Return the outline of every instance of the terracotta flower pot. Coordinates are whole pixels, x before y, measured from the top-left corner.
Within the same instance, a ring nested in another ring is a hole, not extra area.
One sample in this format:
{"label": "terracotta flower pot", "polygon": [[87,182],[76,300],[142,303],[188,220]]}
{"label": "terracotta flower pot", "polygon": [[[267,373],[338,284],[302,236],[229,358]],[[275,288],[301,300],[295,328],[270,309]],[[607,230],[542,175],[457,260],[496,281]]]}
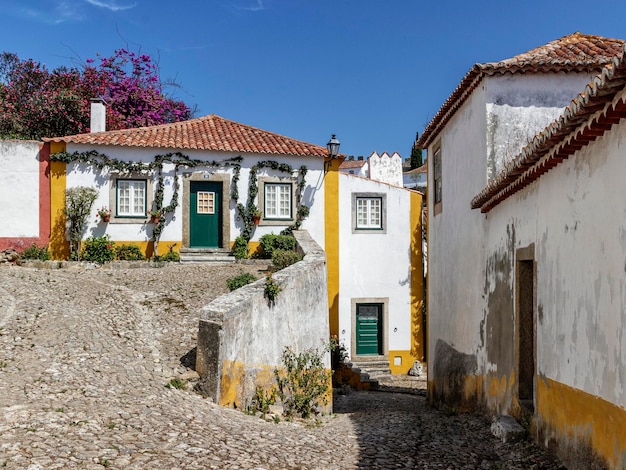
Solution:
{"label": "terracotta flower pot", "polygon": [[261,217],[259,216],[253,216],[253,222],[255,225],[259,225]]}
{"label": "terracotta flower pot", "polygon": [[105,222],[105,223],[110,221],[110,215],[102,215],[101,218],[102,221]]}

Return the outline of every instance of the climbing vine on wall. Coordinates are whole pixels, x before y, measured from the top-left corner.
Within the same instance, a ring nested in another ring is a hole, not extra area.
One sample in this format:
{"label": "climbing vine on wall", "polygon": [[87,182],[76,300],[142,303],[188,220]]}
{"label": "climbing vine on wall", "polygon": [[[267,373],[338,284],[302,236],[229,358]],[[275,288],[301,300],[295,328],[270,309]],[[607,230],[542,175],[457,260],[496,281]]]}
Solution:
{"label": "climbing vine on wall", "polygon": [[[240,178],[242,157],[238,156],[221,161],[208,161],[190,158],[182,153],[178,152],[155,156],[152,162],[135,162],[125,161],[110,157],[94,150],[89,151],[69,153],[65,152],[55,153],[50,156],[51,160],[66,163],[87,163],[101,170],[107,169],[121,173],[140,173],[157,172],[157,183],[153,203],[152,213],[157,213],[161,216],[153,229],[151,240],[155,242],[154,253],[158,256],[158,242],[165,225],[167,214],[173,214],[178,205],[179,187],[178,175],[179,168],[214,167],[225,167],[233,169],[230,198],[235,202],[237,211],[243,222],[242,236],[248,243],[251,238],[254,230],[253,214],[258,210],[255,203],[258,193],[258,171],[267,168],[292,175],[294,171],[290,165],[273,161],[261,161],[251,167],[250,171],[248,189],[248,197],[245,205],[238,202],[239,198],[238,183]],[[302,196],[306,183],[305,178],[307,171],[306,166],[301,166],[298,171],[298,179],[296,195],[296,215],[294,223],[280,233],[289,234],[300,227],[303,221],[309,214],[309,208],[301,203]],[[163,167],[166,162],[174,165],[173,179],[174,183],[172,197],[169,203],[164,206],[164,185]]]}
{"label": "climbing vine on wall", "polygon": [[[158,255],[158,244],[165,225],[167,214],[173,214],[178,205],[179,188],[178,175],[180,167],[188,168],[203,167],[233,167],[233,182],[238,181],[241,167],[240,163],[244,159],[240,156],[221,161],[208,161],[190,158],[182,153],[178,152],[155,156],[152,162],[131,162],[112,158],[94,150],[90,151],[69,153],[65,152],[56,153],[51,155],[51,160],[66,163],[87,163],[101,170],[107,169],[121,173],[146,173],[156,171],[158,178],[151,213],[159,213],[159,217],[153,228],[151,239],[155,243],[154,250],[155,255]],[[166,162],[174,165],[173,179],[174,183],[172,197],[169,203],[164,206],[164,185],[163,167]],[[238,197],[236,190],[230,194]]]}

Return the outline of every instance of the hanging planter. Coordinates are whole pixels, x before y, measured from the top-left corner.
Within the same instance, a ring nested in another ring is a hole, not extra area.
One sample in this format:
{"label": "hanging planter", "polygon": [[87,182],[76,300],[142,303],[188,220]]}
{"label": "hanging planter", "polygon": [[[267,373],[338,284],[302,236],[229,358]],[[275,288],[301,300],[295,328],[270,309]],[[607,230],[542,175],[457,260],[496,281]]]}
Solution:
{"label": "hanging planter", "polygon": [[97,216],[99,217],[100,221],[106,223],[110,221],[111,214],[111,210],[109,208],[105,207],[101,207],[97,212]]}
{"label": "hanging planter", "polygon": [[161,211],[151,211],[150,214],[150,223],[156,224],[159,223],[160,219],[162,214]]}

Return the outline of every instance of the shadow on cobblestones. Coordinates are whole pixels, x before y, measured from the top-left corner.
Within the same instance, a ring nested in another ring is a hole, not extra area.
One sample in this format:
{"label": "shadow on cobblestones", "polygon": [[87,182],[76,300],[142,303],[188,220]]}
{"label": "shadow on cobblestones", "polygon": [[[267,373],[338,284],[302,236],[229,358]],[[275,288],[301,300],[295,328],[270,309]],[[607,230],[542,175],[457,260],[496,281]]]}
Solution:
{"label": "shadow on cobblestones", "polygon": [[528,441],[504,444],[490,434],[490,422],[483,416],[471,414],[452,415],[443,413],[429,406],[424,397],[406,393],[376,392],[361,391],[334,398],[335,413],[349,415],[359,444],[359,459],[357,468],[370,469],[404,468],[425,469],[559,469],[564,468],[555,457]]}

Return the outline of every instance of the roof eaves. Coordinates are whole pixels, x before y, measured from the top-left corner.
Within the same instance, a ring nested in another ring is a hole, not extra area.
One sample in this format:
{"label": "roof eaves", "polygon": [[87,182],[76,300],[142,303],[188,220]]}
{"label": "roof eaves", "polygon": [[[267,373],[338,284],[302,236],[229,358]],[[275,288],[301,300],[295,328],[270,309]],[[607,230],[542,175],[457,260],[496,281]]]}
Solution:
{"label": "roof eaves", "polygon": [[614,58],[611,66],[607,66],[564,111],[561,116],[550,124],[529,143],[485,188],[472,199],[471,204],[472,209],[480,208],[484,214],[504,200],[530,184],[542,175],[597,138],[626,116],[626,96],[615,100],[615,96],[626,87],[626,45],[620,55]]}

